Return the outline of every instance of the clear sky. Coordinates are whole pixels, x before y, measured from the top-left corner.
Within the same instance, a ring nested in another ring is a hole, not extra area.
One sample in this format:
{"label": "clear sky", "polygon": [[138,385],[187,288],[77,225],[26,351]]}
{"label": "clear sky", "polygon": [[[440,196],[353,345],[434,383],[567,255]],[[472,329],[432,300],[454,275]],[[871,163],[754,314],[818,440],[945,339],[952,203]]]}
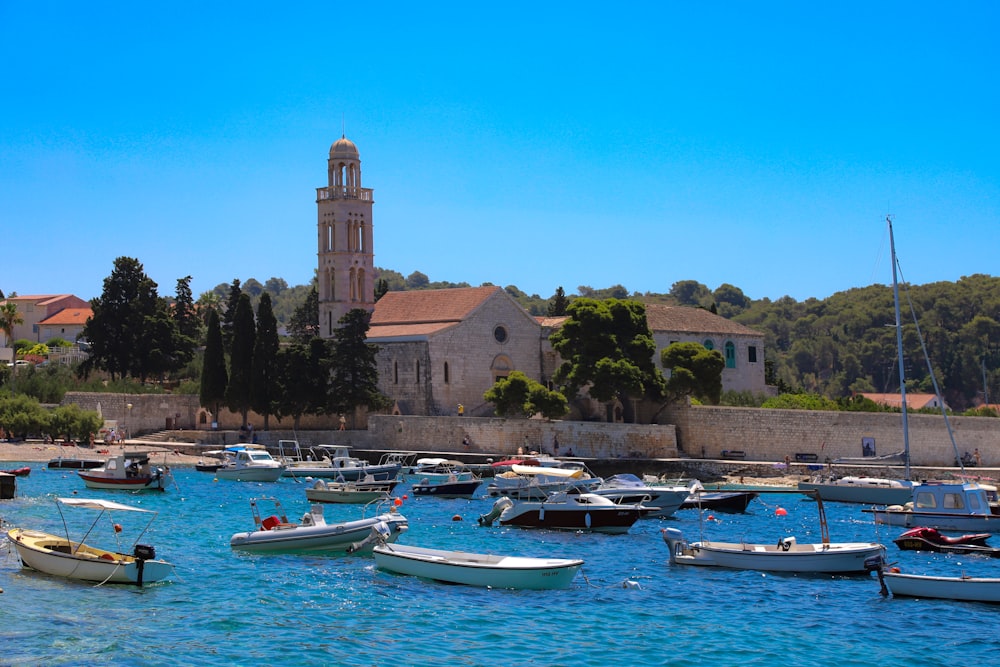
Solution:
{"label": "clear sky", "polygon": [[531,295],[624,285],[629,291],[667,292],[677,280],[736,285],[752,298],[822,298],[852,287],[891,282],[884,217],[891,212],[904,279],[919,284],[1000,271],[1000,3],[991,0],[960,2],[519,2],[485,3],[304,2],[40,3],[0,0],[0,287],[5,293],[98,296],[117,256],[137,257],[165,295],[173,295],[177,279],[190,274],[195,295],[236,278],[308,283],[316,265],[316,188],[325,186],[327,150],[343,131],[360,149],[364,186],[374,188],[375,265],[402,273],[423,272],[433,281],[515,285]]}

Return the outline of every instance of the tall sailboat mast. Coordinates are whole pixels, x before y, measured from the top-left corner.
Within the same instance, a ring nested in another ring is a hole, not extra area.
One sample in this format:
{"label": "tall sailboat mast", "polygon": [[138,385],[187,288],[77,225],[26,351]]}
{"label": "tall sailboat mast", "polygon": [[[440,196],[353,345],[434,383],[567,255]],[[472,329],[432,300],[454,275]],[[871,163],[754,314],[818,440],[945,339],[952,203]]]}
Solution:
{"label": "tall sailboat mast", "polygon": [[904,451],[903,455],[905,468],[905,479],[910,480],[910,461],[908,423],[903,347],[902,330],[896,257],[894,243],[891,216],[887,214],[886,219],[888,225],[892,268],[896,336],[902,413],[902,422],[904,442]]}

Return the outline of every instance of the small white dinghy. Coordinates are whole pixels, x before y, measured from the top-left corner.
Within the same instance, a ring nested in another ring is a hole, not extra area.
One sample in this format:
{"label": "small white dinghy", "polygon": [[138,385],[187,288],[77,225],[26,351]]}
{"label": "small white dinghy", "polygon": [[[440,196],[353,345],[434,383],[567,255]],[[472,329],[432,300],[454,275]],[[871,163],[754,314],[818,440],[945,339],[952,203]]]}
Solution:
{"label": "small white dinghy", "polygon": [[[231,548],[259,553],[317,552],[368,553],[377,540],[393,543],[408,526],[408,520],[392,505],[388,511],[371,517],[336,523],[327,523],[324,518],[322,505],[314,504],[298,524],[289,522],[282,509],[279,501],[274,498],[256,498],[251,500],[251,509],[254,519],[255,530],[233,534],[231,538]],[[262,518],[258,504],[263,501],[273,502],[276,513]]]}
{"label": "small white dinghy", "polygon": [[963,576],[954,577],[919,575],[901,573],[897,567],[888,568],[880,567],[877,570],[882,595],[887,597],[891,593],[892,597],[928,598],[993,603],[1000,603],[1000,578],[987,578]]}
{"label": "small white dinghy", "polygon": [[[156,517],[156,512],[101,499],[57,498],[57,506],[62,516],[62,505],[96,510],[100,512],[85,536],[89,536],[103,516],[117,511],[150,513],[152,517],[139,534],[132,546],[132,554],[102,549],[69,539],[69,535],[61,537],[39,531],[16,528],[7,531],[8,540],[13,544],[24,567],[55,576],[102,583],[122,583],[140,585],[165,579],[173,570],[173,565],[165,561],[156,559],[154,547],[137,543]],[[120,524],[114,523],[116,540],[122,529]]]}
{"label": "small white dinghy", "polygon": [[439,550],[406,545],[382,543],[374,546],[373,553],[377,566],[384,570],[449,583],[492,588],[543,590],[568,588],[584,561],[579,559],[541,558],[470,553],[461,551]]}

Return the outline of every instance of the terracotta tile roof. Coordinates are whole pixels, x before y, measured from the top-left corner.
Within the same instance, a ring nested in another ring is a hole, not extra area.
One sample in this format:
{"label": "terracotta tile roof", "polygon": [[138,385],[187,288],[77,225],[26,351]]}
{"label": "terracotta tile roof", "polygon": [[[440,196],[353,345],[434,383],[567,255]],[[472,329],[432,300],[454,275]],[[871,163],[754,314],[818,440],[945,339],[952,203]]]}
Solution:
{"label": "terracotta tile roof", "polygon": [[[909,409],[913,410],[917,410],[928,407],[938,407],[934,405],[937,398],[935,394],[929,394],[915,393],[907,392],[907,404]],[[865,392],[861,394],[876,403],[890,407],[897,408],[901,408],[902,404],[901,394],[897,393],[869,393]]]}
{"label": "terracotta tile roof", "polygon": [[425,337],[456,325],[453,321],[446,323],[395,324],[370,326],[366,339],[370,342],[382,339],[413,337]]}
{"label": "terracotta tile roof", "polygon": [[46,305],[50,302],[74,296],[70,294],[60,294],[58,295],[20,295],[7,298],[8,301],[26,302],[34,303],[38,305]]}
{"label": "terracotta tile roof", "polygon": [[39,322],[39,325],[84,325],[87,319],[93,315],[92,308],[66,308],[59,311],[53,315]]}
{"label": "terracotta tile roof", "polygon": [[551,328],[555,329],[561,327],[568,317],[569,316],[557,316],[553,317],[545,316],[536,316],[535,318],[542,327]]}
{"label": "terracotta tile roof", "polygon": [[739,335],[750,336],[762,336],[762,333],[733,321],[699,308],[679,306],[669,306],[661,304],[646,304],[646,311],[648,324],[653,332],[672,332]]}
{"label": "terracotta tile roof", "polygon": [[497,286],[388,292],[375,305],[370,324],[372,329],[389,325],[404,325],[436,323],[456,323],[462,321],[492,296],[502,289]]}

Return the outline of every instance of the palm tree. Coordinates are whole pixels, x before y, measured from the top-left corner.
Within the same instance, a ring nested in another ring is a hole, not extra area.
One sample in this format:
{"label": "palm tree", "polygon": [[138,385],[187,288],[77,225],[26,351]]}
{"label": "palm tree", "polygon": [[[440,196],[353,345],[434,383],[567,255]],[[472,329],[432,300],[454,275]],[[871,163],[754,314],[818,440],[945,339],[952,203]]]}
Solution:
{"label": "palm tree", "polygon": [[[13,330],[15,326],[24,322],[23,317],[19,314],[16,304],[8,300],[0,305],[0,329],[5,335],[5,343],[12,348],[12,361],[16,361],[16,356],[13,352]],[[17,366],[12,366],[11,371],[10,389],[13,394],[14,372]]]}
{"label": "palm tree", "polygon": [[7,346],[13,347],[13,330],[15,326],[24,323],[23,318],[18,311],[16,303],[9,301],[5,301],[0,307],[0,331],[3,331],[5,335],[5,342]]}

